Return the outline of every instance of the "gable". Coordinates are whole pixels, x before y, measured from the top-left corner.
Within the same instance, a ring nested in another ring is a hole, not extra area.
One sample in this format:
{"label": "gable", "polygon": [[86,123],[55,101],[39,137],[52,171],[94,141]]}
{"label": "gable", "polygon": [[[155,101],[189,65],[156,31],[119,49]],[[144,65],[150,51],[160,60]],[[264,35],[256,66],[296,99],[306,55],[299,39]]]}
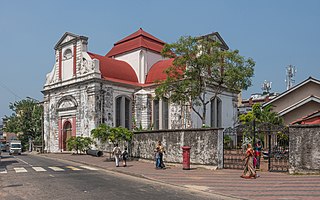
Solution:
{"label": "gable", "polygon": [[279,114],[283,117],[285,125],[286,124],[290,124],[295,121],[317,110],[320,110],[320,99],[315,99],[311,98],[307,100],[296,105],[291,107],[291,108],[284,111]]}
{"label": "gable", "polygon": [[303,101],[303,100],[312,96],[319,98],[320,96],[320,81],[317,80],[313,78],[309,77],[308,79],[304,81],[292,88],[286,91],[278,96],[262,106],[265,106],[271,104],[273,105],[273,111],[277,112],[281,112],[281,111],[286,109],[291,106],[296,104],[299,102]]}
{"label": "gable", "polygon": [[[310,96],[306,98],[289,106],[284,109],[280,111],[278,111],[278,114],[281,116],[286,114],[296,109],[302,108],[306,108],[312,104],[311,108],[312,107],[316,107],[320,106],[320,97]],[[312,108],[311,110],[313,110]]]}
{"label": "gable", "polygon": [[79,39],[88,40],[88,38],[84,36],[80,36],[69,32],[66,32],[60,39],[55,46],[54,48],[56,51],[59,47],[67,45],[72,43]]}
{"label": "gable", "polygon": [[225,41],[223,39],[218,32],[214,32],[206,35],[204,35],[199,38],[208,38],[214,41],[220,42],[222,44],[222,48],[226,50],[230,49],[229,48]]}
{"label": "gable", "polygon": [[68,42],[76,37],[69,35],[67,35],[61,43],[62,44]]}

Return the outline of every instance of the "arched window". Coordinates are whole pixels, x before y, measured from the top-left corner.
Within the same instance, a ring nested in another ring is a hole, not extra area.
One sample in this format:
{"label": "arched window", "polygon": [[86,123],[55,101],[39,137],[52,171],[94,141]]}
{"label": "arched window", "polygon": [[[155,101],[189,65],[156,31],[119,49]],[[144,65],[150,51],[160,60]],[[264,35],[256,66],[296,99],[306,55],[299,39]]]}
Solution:
{"label": "arched window", "polygon": [[154,128],[155,130],[164,129],[168,129],[169,123],[169,108],[168,99],[164,98],[160,100],[157,99],[153,101],[153,122]]}
{"label": "arched window", "polygon": [[159,130],[159,118],[160,120],[159,111],[160,111],[159,100],[157,99],[153,101],[153,126],[155,130]]}
{"label": "arched window", "polygon": [[211,127],[221,127],[222,123],[222,103],[221,99],[217,97],[211,100]]}
{"label": "arched window", "polygon": [[162,129],[166,129],[170,128],[168,127],[169,119],[169,105],[168,100],[167,98],[163,98],[162,101]]}
{"label": "arched window", "polygon": [[116,98],[116,107],[115,111],[116,111],[115,115],[116,120],[115,125],[116,123],[116,127],[120,126],[124,127],[128,129],[131,129],[131,109],[131,101],[128,97],[122,96],[120,96]]}
{"label": "arched window", "polygon": [[71,49],[67,49],[65,50],[63,55],[64,59],[70,59],[72,56],[72,50]]}

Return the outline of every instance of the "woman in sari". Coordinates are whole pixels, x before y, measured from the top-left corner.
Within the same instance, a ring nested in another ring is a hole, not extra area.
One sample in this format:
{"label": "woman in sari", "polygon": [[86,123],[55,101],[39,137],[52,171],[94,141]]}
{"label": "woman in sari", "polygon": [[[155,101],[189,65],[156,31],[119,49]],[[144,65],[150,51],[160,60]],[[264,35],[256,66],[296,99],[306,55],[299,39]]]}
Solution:
{"label": "woman in sari", "polygon": [[241,176],[242,178],[246,178],[248,179],[252,178],[256,178],[256,173],[253,164],[254,151],[253,150],[251,144],[248,144],[247,146],[246,155],[244,159],[242,160],[245,160],[244,170],[242,175]]}

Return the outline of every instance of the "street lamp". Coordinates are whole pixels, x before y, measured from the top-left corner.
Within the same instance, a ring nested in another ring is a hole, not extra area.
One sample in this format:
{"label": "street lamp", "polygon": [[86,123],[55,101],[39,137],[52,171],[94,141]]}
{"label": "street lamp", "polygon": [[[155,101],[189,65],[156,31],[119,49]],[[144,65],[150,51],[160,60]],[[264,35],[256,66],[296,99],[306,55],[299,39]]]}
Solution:
{"label": "street lamp", "polygon": [[[43,125],[44,121],[44,109],[41,114],[40,123],[41,121],[41,151],[39,152],[44,153],[44,123]],[[30,99],[37,102],[38,105],[42,105],[43,109],[44,108],[43,103],[44,105],[44,101],[40,101],[31,97],[28,96],[25,98]]]}

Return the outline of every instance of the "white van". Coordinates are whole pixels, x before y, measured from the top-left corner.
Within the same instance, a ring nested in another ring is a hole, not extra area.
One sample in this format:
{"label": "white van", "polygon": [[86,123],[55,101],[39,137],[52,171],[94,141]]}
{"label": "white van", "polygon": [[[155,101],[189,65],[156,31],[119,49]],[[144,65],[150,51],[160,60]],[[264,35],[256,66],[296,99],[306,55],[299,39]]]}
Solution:
{"label": "white van", "polygon": [[17,140],[12,140],[14,141],[10,141],[9,146],[9,153],[10,155],[15,154],[21,155],[22,150],[21,141]]}

